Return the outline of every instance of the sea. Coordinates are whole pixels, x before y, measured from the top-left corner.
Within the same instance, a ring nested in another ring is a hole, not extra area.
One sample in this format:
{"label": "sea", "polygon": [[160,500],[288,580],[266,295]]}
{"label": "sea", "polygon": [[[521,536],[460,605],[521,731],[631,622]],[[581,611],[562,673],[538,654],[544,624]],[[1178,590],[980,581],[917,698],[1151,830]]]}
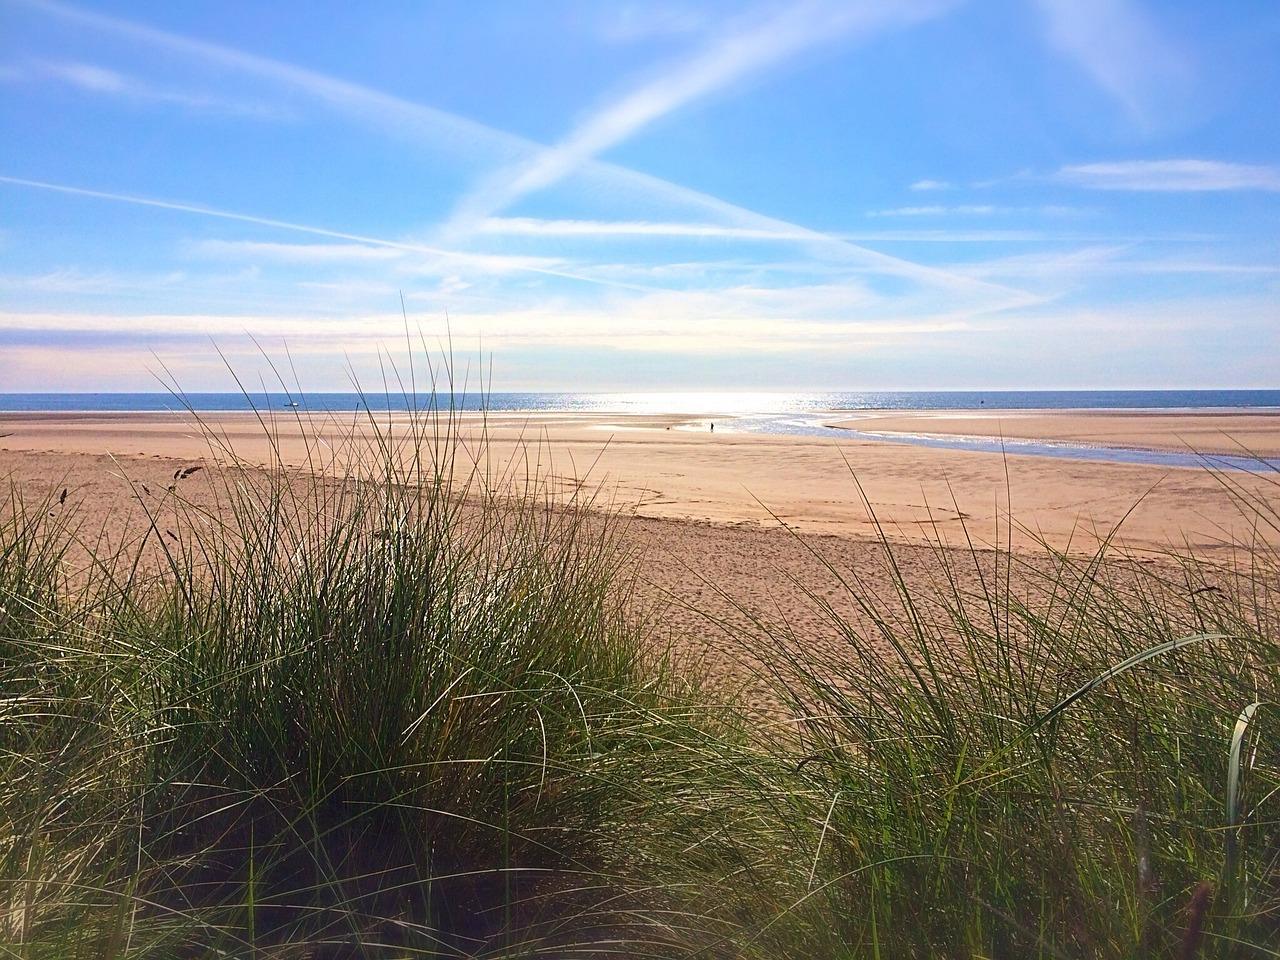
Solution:
{"label": "sea", "polygon": [[201,412],[227,412],[279,408],[294,404],[317,411],[338,411],[358,408],[399,411],[430,405],[497,412],[598,412],[733,415],[875,410],[999,409],[1010,410],[1045,409],[1191,410],[1202,409],[1280,409],[1280,389],[1230,389],[1218,390],[959,391],[701,392],[474,392],[412,397],[400,392],[275,392],[175,393],[163,392],[117,393],[0,393],[0,412],[150,412],[190,410]]}
{"label": "sea", "polygon": [[1223,389],[1211,390],[966,391],[688,392],[478,392],[412,396],[402,392],[118,393],[0,393],[0,413],[183,412],[238,412],[285,410],[331,413],[362,411],[397,412],[429,408],[498,413],[573,413],[676,414],[694,417],[683,429],[706,429],[715,422],[719,431],[871,440],[959,450],[1176,467],[1191,467],[1272,472],[1280,470],[1280,462],[1249,455],[1204,455],[1191,451],[1159,451],[1077,443],[920,434],[886,434],[829,426],[844,413],[874,410],[1157,410],[1169,412],[1207,410],[1280,411],[1280,389]]}

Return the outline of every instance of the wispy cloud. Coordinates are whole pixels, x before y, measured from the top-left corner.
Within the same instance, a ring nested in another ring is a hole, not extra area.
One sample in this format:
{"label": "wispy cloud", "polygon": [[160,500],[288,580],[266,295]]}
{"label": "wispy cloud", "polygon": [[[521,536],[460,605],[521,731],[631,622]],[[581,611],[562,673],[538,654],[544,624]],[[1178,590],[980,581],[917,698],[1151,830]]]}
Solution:
{"label": "wispy cloud", "polygon": [[84,9],[56,0],[17,0],[60,20],[94,31],[110,34],[191,60],[267,80],[314,99],[364,125],[375,127],[393,137],[488,160],[504,157],[512,160],[537,148],[532,142],[453,114],[291,64],[213,43],[178,35],[140,23]]}
{"label": "wispy cloud", "polygon": [[245,117],[277,119],[287,115],[281,108],[263,103],[230,99],[223,96],[165,88],[96,64],[73,61],[30,60],[23,63],[7,65],[0,73],[0,79],[12,82],[30,82],[53,81],[86,93],[137,103],[150,103],[167,105],[198,113],[219,113]]}
{"label": "wispy cloud", "polygon": [[1257,292],[1260,282],[1280,277],[1280,266],[1263,263],[1240,263],[1180,254],[1139,254],[1135,244],[1113,243],[1091,245],[1074,249],[1015,255],[986,260],[953,264],[952,270],[976,277],[1034,284],[1052,302],[1095,288],[1096,284],[1120,278],[1155,276],[1186,279],[1195,278],[1194,283],[1202,290],[1207,283],[1241,286]]}
{"label": "wispy cloud", "polygon": [[588,9],[597,35],[609,43],[621,44],[694,35],[706,30],[713,20],[710,10],[686,3],[661,2],[654,0],[643,2],[627,2],[615,0],[609,3],[591,5]]}
{"label": "wispy cloud", "polygon": [[[1036,242],[1084,238],[1034,230],[994,229],[939,229],[852,231],[823,234],[789,225],[745,227],[716,224],[651,221],[620,221],[490,217],[480,222],[476,231],[483,235],[597,239],[616,238],[680,238],[756,242],[780,242],[813,244],[818,238],[835,243],[979,243]],[[1000,207],[992,205],[961,205],[957,207],[935,206],[913,207],[871,212],[869,216],[920,218],[958,214],[988,216],[999,213],[1022,213],[1064,217],[1083,216],[1091,212],[1082,208],[1059,205]],[[1164,240],[1209,240],[1202,234],[1164,234]]]}
{"label": "wispy cloud", "polygon": [[640,289],[631,285],[556,268],[537,258],[521,257],[450,250],[425,244],[380,238],[214,208],[209,206],[94,190],[72,186],[0,175],[0,183],[66,194],[192,214],[347,241],[368,247],[377,247],[423,255],[485,271],[521,271],[589,283]]}
{"label": "wispy cloud", "polygon": [[1169,160],[1142,160],[1095,163],[1064,166],[1051,177],[1056,180],[1081,187],[1104,190],[1187,192],[1252,190],[1257,191],[1280,191],[1280,167],[1196,159],[1173,159]]}
{"label": "wispy cloud", "polygon": [[1194,79],[1190,55],[1173,42],[1142,9],[1136,0],[1035,0],[1045,19],[1048,40],[1058,50],[1075,61],[1090,78],[1122,105],[1131,117],[1146,128],[1169,119],[1168,114],[1183,109]]}
{"label": "wispy cloud", "polygon": [[[611,238],[702,239],[731,242],[794,243],[814,243],[814,232],[797,227],[735,227],[706,223],[673,223],[650,220],[565,220],[530,218],[523,216],[493,216],[480,222],[478,233],[488,236],[605,239]],[[1205,243],[1218,238],[1209,233],[1163,232],[1156,234],[1103,234],[1021,229],[947,229],[848,230],[820,235],[833,243],[1000,243],[1095,242],[1116,239],[1129,244],[1157,240],[1172,243]],[[869,212],[868,216],[910,219],[952,215],[991,216],[1001,214],[1025,214],[1067,219],[1086,218],[1097,212],[1086,207],[1050,204],[1035,206],[968,205],[907,207]],[[781,269],[777,262],[732,261],[743,269]],[[808,269],[817,270],[823,261],[807,260]],[[659,269],[682,268],[686,264],[662,264]],[[967,274],[971,271],[955,270],[955,274]],[[635,269],[654,270],[653,265]],[[700,261],[700,266],[707,266],[709,261]]]}
{"label": "wispy cloud", "polygon": [[449,229],[467,231],[477,222],[503,210],[522,197],[558,182],[581,166],[666,115],[724,89],[746,77],[779,64],[807,49],[855,33],[862,35],[914,23],[945,9],[942,3],[905,2],[891,5],[872,2],[810,0],[789,6],[762,21],[733,24],[687,61],[666,68],[658,75],[588,116],[559,144],[518,165],[502,169],[487,177],[457,205]]}
{"label": "wispy cloud", "polygon": [[813,234],[804,230],[740,227],[716,224],[642,221],[615,221],[489,217],[477,223],[476,232],[483,234],[550,237],[675,237],[743,240],[786,241],[812,241]]}
{"label": "wispy cloud", "polygon": [[966,216],[988,216],[994,214],[998,209],[993,205],[957,205],[953,206],[933,205],[916,205],[867,212],[868,217],[933,217],[953,215]]}
{"label": "wispy cloud", "polygon": [[364,261],[384,261],[400,259],[407,254],[404,250],[361,243],[312,243],[304,244],[239,240],[234,241],[211,239],[192,244],[192,252],[202,256],[231,259],[259,259],[293,263],[322,263]]}
{"label": "wispy cloud", "polygon": [[918,243],[941,244],[966,243],[1028,243],[1059,239],[1056,235],[1039,230],[1011,229],[975,229],[950,228],[946,229],[908,229],[850,232],[839,235],[852,242],[869,243]]}
{"label": "wispy cloud", "polygon": [[[999,318],[980,318],[944,309],[925,311],[910,303],[878,302],[844,285],[814,285],[788,289],[738,288],[683,297],[667,290],[596,308],[549,301],[510,310],[463,309],[451,312],[450,329],[457,343],[476,343],[482,336],[485,345],[508,350],[557,346],[643,352],[727,354],[789,352],[805,356],[830,356],[833,351],[855,351],[887,345],[937,351],[939,337],[962,337],[967,350],[989,350],[993,337],[1012,337],[1030,345],[1028,357],[1048,373],[1054,361],[1046,361],[1045,337],[1067,344],[1083,330],[1129,336],[1137,346],[1159,347],[1169,331],[1210,332],[1274,330],[1276,311],[1274,298],[1259,295],[1181,298],[1160,302],[1059,305],[1048,299]],[[0,311],[0,344],[45,343],[72,358],[82,352],[85,339],[114,342],[118,347],[213,336],[222,345],[240,344],[247,336],[289,342],[294,350],[312,356],[367,356],[403,339],[403,318],[398,311],[350,312],[342,315],[178,312],[120,314],[97,312]],[[1077,259],[1081,264],[1106,262],[1109,251],[1085,251]],[[1109,349],[1112,342],[1104,336],[1089,349]],[[55,356],[50,355],[41,369],[58,370]]]}
{"label": "wispy cloud", "polygon": [[[703,210],[726,221],[729,229],[749,231],[742,239],[782,239],[805,244],[811,254],[851,268],[911,281],[926,287],[973,299],[985,299],[990,310],[997,311],[1027,301],[1025,292],[959,275],[905,258],[888,254],[863,246],[859,242],[874,242],[884,239],[906,239],[900,236],[890,238],[883,234],[826,233],[765,215],[671,182],[609,165],[593,164],[590,169],[605,173],[600,182],[617,188],[618,183],[613,174],[621,174],[627,186],[639,185],[645,193],[656,193],[678,203]],[[555,223],[559,221],[526,220],[530,224]],[[485,222],[507,222],[502,218],[485,218]],[[577,221],[581,223],[613,223],[609,221]]]}
{"label": "wispy cloud", "polygon": [[62,268],[34,274],[24,275],[16,274],[0,275],[0,290],[51,293],[115,293],[135,289],[142,284],[150,287],[171,286],[182,283],[188,279],[184,272],[178,271],[140,276],[122,275],[114,271],[102,270],[89,272],[74,268]]}
{"label": "wispy cloud", "polygon": [[[57,79],[84,90],[98,93],[123,94],[128,93],[133,84],[118,72],[86,63],[37,61],[29,67],[25,74],[29,77],[40,74]],[[24,76],[23,72],[16,67],[12,76]]]}
{"label": "wispy cloud", "polygon": [[958,205],[925,205],[901,207],[868,212],[868,217],[933,217],[966,216],[988,217],[999,215],[1035,215],[1055,217],[1065,217],[1080,216],[1087,212],[1078,208],[1063,205],[1005,206],[986,204],[962,204]]}
{"label": "wispy cloud", "polygon": [[[871,320],[775,315],[752,306],[744,297],[730,302],[710,295],[696,303],[659,293],[606,311],[553,304],[503,312],[452,311],[449,331],[461,344],[483,337],[485,344],[511,346],[571,345],[640,350],[760,351],[856,345],[882,339],[907,340],[968,328],[965,319],[943,315],[931,317],[891,317]],[[332,318],[298,314],[291,315],[176,313],[122,315],[87,312],[81,313],[0,311],[0,335],[46,333],[112,336],[122,340],[161,337],[202,336],[222,339],[252,336],[295,341],[304,336],[307,351],[375,351],[380,344],[402,342],[404,317],[398,312],[364,313]],[[823,301],[832,294],[821,290],[801,291],[788,301],[798,305],[800,296]],[[832,292],[847,300],[848,292],[838,289]],[[781,299],[782,291],[767,291]]]}
{"label": "wispy cloud", "polygon": [[953,185],[948,181],[926,178],[914,182],[909,185],[908,189],[919,192],[940,191],[951,189]]}

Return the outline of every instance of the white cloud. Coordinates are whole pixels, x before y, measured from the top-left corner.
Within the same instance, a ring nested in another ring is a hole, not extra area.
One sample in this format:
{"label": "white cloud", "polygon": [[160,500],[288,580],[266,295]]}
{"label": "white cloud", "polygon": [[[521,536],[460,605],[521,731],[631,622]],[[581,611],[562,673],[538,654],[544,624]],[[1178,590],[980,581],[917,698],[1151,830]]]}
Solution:
{"label": "white cloud", "polygon": [[[577,238],[640,237],[710,239],[733,241],[791,242],[813,244],[817,241],[836,243],[987,243],[1028,242],[1068,239],[1073,237],[1022,229],[939,229],[852,231],[824,234],[784,224],[774,227],[742,227],[703,223],[516,218],[493,217],[480,222],[477,233],[488,235]],[[1066,216],[1087,213],[1077,207],[1051,206],[991,209]],[[1206,240],[1205,235],[1164,235],[1166,239]],[[934,208],[940,215],[951,208]],[[751,261],[743,266],[760,266],[759,262]],[[893,211],[884,211],[880,214],[888,217]]]}
{"label": "white cloud", "polygon": [[[681,238],[755,242],[787,242],[812,244],[819,239],[833,243],[990,243],[1033,242],[1091,238],[1028,230],[994,229],[942,229],[855,231],[824,234],[785,224],[772,227],[743,227],[714,224],[652,221],[618,221],[490,217],[478,223],[477,233],[484,235],[597,239],[613,237],[624,238]],[[1057,205],[1006,207],[985,205],[912,207],[870,212],[867,216],[906,217],[944,216],[950,214],[990,215],[999,214],[1035,214],[1057,217],[1083,217],[1092,211],[1076,207]],[[1209,238],[1204,235],[1162,234],[1163,239],[1204,241]],[[763,267],[758,261],[743,262],[742,267]],[[816,267],[816,261],[809,261],[810,267]]]}
{"label": "white cloud", "polygon": [[907,230],[903,229],[844,233],[839,235],[854,242],[897,243],[1010,243],[1039,242],[1058,238],[1038,230],[986,229],[925,229]]}
{"label": "white cloud", "polygon": [[15,64],[0,72],[0,79],[12,82],[49,80],[69,86],[86,93],[140,103],[166,104],[195,112],[232,114],[239,116],[264,118],[285,116],[284,111],[264,104],[229,99],[221,96],[164,88],[98,65],[72,61],[33,60],[20,65]]}
{"label": "white cloud", "polygon": [[1280,266],[1261,264],[1248,264],[1230,263],[1182,258],[1168,258],[1159,260],[1132,260],[1117,265],[1117,272],[1128,273],[1169,274],[1177,275],[1195,273],[1211,275],[1258,276],[1280,276]]}
{"label": "white cloud", "polygon": [[[247,260],[310,265],[342,264],[346,265],[395,263],[401,274],[438,275],[444,280],[453,280],[455,290],[466,289],[471,283],[458,284],[459,279],[455,271],[460,268],[493,276],[524,272],[547,273],[556,276],[571,276],[560,269],[570,267],[564,259],[555,257],[450,251],[418,245],[410,240],[392,241],[366,237],[362,243],[288,243],[238,240],[204,240],[190,246],[194,255],[222,259]],[[574,275],[570,278],[596,283],[601,282],[600,278]],[[352,285],[344,281],[333,285],[348,288]],[[394,292],[394,286],[377,288]],[[322,283],[312,283],[308,286],[321,287]]]}
{"label": "white cloud", "polygon": [[416,264],[411,261],[402,266],[403,272],[437,276],[451,270],[468,269],[472,273],[496,276],[526,272],[594,283],[604,284],[603,280],[562,258],[534,255],[471,253],[455,254],[444,257],[428,258]]}
{"label": "white cloud", "polygon": [[1075,62],[1096,83],[1122,105],[1132,118],[1148,128],[1165,120],[1172,113],[1183,110],[1194,80],[1189,55],[1162,32],[1135,0],[1035,0],[1046,21],[1048,39],[1052,45]]}
{"label": "white cloud", "polygon": [[902,207],[868,212],[869,217],[926,217],[956,215],[971,215],[984,216],[994,214],[997,208],[991,205],[962,205],[952,206],[930,205]]}
{"label": "white cloud", "polygon": [[[956,335],[976,350],[986,335],[1043,343],[1043,337],[1076,337],[1083,331],[1132,337],[1136,348],[1160,345],[1166,333],[1182,331],[1218,335],[1225,329],[1273,331],[1276,317],[1274,298],[1259,295],[1181,298],[1164,303],[1111,303],[1062,306],[1046,298],[998,317],[973,315],[938,304],[926,312],[919,304],[883,300],[843,284],[778,289],[740,288],[682,296],[666,291],[593,307],[550,300],[512,310],[451,309],[448,328],[455,343],[505,351],[552,346],[654,352],[666,354],[791,352],[823,357],[884,345],[936,347],[938,338]],[[295,357],[366,356],[403,344],[404,321],[400,311],[347,312],[339,315],[175,312],[124,315],[95,312],[29,312],[0,310],[0,341],[20,347],[25,337],[44,346],[56,370],[56,355],[76,356],[105,345],[118,349],[211,337],[233,352],[250,335],[269,342],[286,342]],[[443,319],[428,318],[423,331],[430,337],[443,330]],[[1085,251],[1081,259],[1105,263],[1107,251]]]}
{"label": "white cloud", "polygon": [[[753,307],[749,297],[675,299],[665,292],[601,310],[550,303],[537,307],[497,312],[451,310],[448,330],[456,343],[483,341],[487,348],[530,346],[586,346],[653,351],[756,351],[828,348],[885,339],[913,339],[967,328],[967,320],[954,316],[911,317],[893,316],[868,320],[831,317],[779,316]],[[399,311],[338,316],[175,313],[122,315],[94,313],[0,312],[0,332],[54,333],[68,350],[75,350],[76,339],[110,337],[119,342],[153,338],[211,337],[223,340],[252,336],[262,339],[284,339],[298,355],[320,352],[360,353],[374,351],[384,344],[402,344],[404,336],[404,318]],[[805,299],[828,305],[847,298],[847,291],[818,289],[798,291],[788,302],[798,306]],[[771,298],[783,299],[781,291],[760,291]]]}
{"label": "white cloud", "polygon": [[703,32],[713,21],[710,10],[690,5],[650,0],[643,2],[625,2],[613,0],[608,3],[590,5],[596,33],[608,43],[623,44],[650,40],[683,37]]}
{"label": "white cloud", "polygon": [[[460,344],[483,337],[485,344],[547,345],[565,343],[617,346],[619,338],[657,350],[694,344],[724,350],[806,346],[821,350],[855,344],[865,337],[912,338],[965,330],[1012,330],[1027,334],[1058,325],[1066,333],[1089,318],[1088,329],[1126,331],[1140,318],[1143,329],[1218,330],[1227,317],[1270,323],[1278,316],[1274,298],[1259,295],[1180,298],[1166,303],[1114,303],[1065,307],[1045,299],[999,318],[977,317],[944,308],[926,312],[888,301],[864,304],[857,301],[863,294],[844,285],[819,285],[785,289],[743,288],[684,297],[665,291],[599,307],[570,306],[553,299],[514,310],[459,310],[450,312],[449,327]],[[0,310],[0,333],[41,332],[56,334],[68,350],[76,349],[76,333],[119,337],[282,337],[301,353],[314,349],[370,348],[378,342],[401,342],[404,335],[404,318],[398,309],[327,316],[295,312],[278,314],[175,312],[134,314]],[[443,317],[426,322],[427,335],[443,329]],[[1106,255],[1089,251],[1084,256],[1104,260]]]}
{"label": "white cloud", "polygon": [[919,192],[936,191],[941,191],[951,189],[953,185],[947,181],[926,178],[916,181],[909,185],[910,190]]}
{"label": "white cloud", "polygon": [[443,277],[440,283],[439,292],[445,294],[458,294],[463,293],[474,286],[474,285],[456,274]]}
{"label": "white cloud", "polygon": [[1009,256],[983,261],[955,265],[952,269],[977,277],[988,278],[1010,278],[1048,282],[1062,289],[1075,283],[1082,275],[1099,272],[1101,268],[1109,265],[1128,248],[1123,245],[1095,245],[1069,251],[1055,251]]}
{"label": "white cloud", "polygon": [[868,217],[929,217],[962,216],[1029,215],[1055,216],[1059,217],[1080,215],[1086,212],[1076,208],[1060,205],[1016,206],[1002,206],[987,204],[962,204],[949,206],[937,205],[909,206],[868,212]]}
{"label": "white cloud", "polygon": [[124,93],[130,85],[120,73],[104,68],[84,63],[41,63],[43,72],[83,89],[96,92],[115,93]]}
{"label": "white cloud", "polygon": [[950,269],[977,277],[1025,280],[1032,279],[1064,283],[1109,276],[1202,274],[1207,275],[1253,277],[1280,276],[1280,266],[1254,263],[1235,263],[1177,255],[1136,257],[1127,255],[1134,249],[1132,244],[1099,244],[1063,252],[1058,251],[1003,257],[985,261],[956,264]]}
{"label": "white cloud", "polygon": [[1106,190],[1189,192],[1246,190],[1261,191],[1280,191],[1280,167],[1193,159],[1145,160],[1096,163],[1065,166],[1053,175],[1053,179],[1085,188]]}
{"label": "white cloud", "polygon": [[524,236],[585,237],[677,237],[743,240],[788,241],[812,241],[814,235],[808,231],[727,226],[709,223],[690,223],[639,221],[614,221],[488,217],[477,224],[476,233]]}
{"label": "white cloud", "polygon": [[325,243],[303,244],[238,240],[234,241],[211,239],[200,241],[192,246],[192,251],[198,255],[218,258],[237,259],[251,258],[294,263],[317,263],[396,260],[405,256],[406,251],[360,243]]}
{"label": "white cloud", "polygon": [[152,287],[171,287],[185,282],[188,278],[183,272],[175,271],[161,274],[129,275],[103,270],[89,272],[74,268],[62,268],[29,275],[0,275],[0,290],[68,294],[90,293],[101,294],[132,290],[141,286]]}

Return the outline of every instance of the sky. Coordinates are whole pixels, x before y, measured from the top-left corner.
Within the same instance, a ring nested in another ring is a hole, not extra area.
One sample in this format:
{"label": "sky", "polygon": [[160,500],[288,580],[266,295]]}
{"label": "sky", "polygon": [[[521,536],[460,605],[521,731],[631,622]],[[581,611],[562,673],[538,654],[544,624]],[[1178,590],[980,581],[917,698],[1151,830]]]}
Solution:
{"label": "sky", "polygon": [[728,3],[673,0],[430,0],[135,3],[0,0],[0,391],[225,390],[282,377],[309,390],[341,390],[394,378],[410,350],[452,350],[454,376],[503,390],[791,390],[1280,387],[1280,5],[1249,0],[800,0]]}

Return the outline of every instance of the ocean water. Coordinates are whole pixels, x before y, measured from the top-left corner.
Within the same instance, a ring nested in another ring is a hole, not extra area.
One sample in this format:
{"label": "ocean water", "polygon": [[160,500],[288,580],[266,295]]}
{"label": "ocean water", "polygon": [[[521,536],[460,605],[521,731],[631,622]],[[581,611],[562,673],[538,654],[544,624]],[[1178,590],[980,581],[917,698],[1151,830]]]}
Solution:
{"label": "ocean water", "polygon": [[[632,393],[510,392],[443,394],[433,399],[438,406],[470,410],[487,409],[494,412],[606,412],[729,415],[778,414],[877,409],[912,410],[957,409],[1129,409],[1280,408],[1280,390],[1130,390],[1121,391],[855,391],[771,393],[767,392],[640,392]],[[0,393],[0,412],[151,412],[190,409],[202,412],[225,412],[283,408],[291,404],[316,411],[341,411],[362,408],[399,411],[430,405],[431,399],[422,395],[415,400],[398,393],[315,392],[311,393],[188,393],[179,396],[164,392],[144,393]]]}
{"label": "ocean water", "polygon": [[397,393],[194,393],[178,396],[167,393],[0,393],[0,412],[238,412],[297,409],[314,412],[397,411],[435,407],[472,411],[549,413],[570,412],[645,414],[683,414],[697,417],[688,429],[708,429],[710,420],[718,423],[720,431],[869,440],[1007,455],[1022,455],[1183,468],[1261,471],[1280,471],[1280,461],[1247,456],[1201,455],[1193,452],[1157,451],[1075,443],[921,434],[884,434],[828,426],[842,412],[889,409],[906,411],[948,409],[979,410],[1081,409],[1098,410],[1280,410],[1280,390],[1168,390],[1160,391],[860,391],[797,393],[730,392],[636,393],[517,392],[458,394],[413,399]]}

